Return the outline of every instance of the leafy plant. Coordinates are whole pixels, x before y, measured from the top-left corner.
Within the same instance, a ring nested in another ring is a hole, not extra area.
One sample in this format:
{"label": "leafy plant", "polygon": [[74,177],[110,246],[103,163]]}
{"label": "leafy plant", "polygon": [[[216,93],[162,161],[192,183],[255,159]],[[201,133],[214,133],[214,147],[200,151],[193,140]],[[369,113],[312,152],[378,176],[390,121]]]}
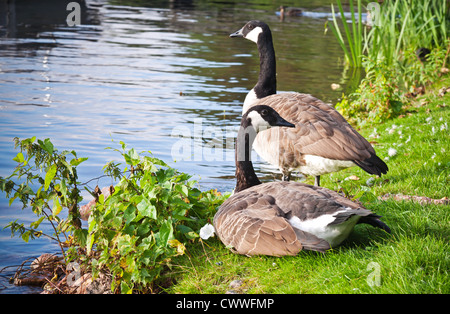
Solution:
{"label": "leafy plant", "polygon": [[[12,174],[6,178],[0,177],[0,188],[10,198],[9,205],[16,199],[22,201],[23,209],[30,207],[38,218],[27,227],[22,223],[14,221],[7,225],[11,230],[12,234],[19,232],[23,240],[27,242],[31,239],[44,235],[57,241],[60,246],[62,254],[65,258],[64,241],[74,240],[67,235],[72,232],[76,243],[83,245],[86,237],[86,230],[82,230],[78,206],[82,199],[78,185],[77,166],[87,159],[78,157],[75,151],[66,151],[59,152],[54,146],[49,139],[41,140],[36,140],[36,136],[25,140],[14,139],[16,148],[19,147],[20,151],[13,160],[17,162],[17,166]],[[39,225],[45,220],[50,223],[54,231],[54,235],[48,235],[39,230]],[[67,218],[63,219],[60,214],[64,208],[68,208]],[[18,183],[14,182],[12,178],[16,179]]]}
{"label": "leafy plant", "polygon": [[[0,187],[10,198],[10,205],[16,198],[23,202],[23,209],[31,207],[38,218],[27,227],[17,221],[11,222],[8,226],[14,235],[17,231],[25,241],[44,235],[38,228],[43,219],[49,221],[55,231],[54,235],[45,235],[59,243],[66,262],[76,261],[83,266],[84,271],[91,272],[95,276],[102,272],[108,273],[112,277],[111,290],[122,293],[141,292],[149,290],[162,271],[171,265],[171,259],[176,256],[183,255],[187,244],[200,240],[198,230],[212,218],[217,208],[227,196],[219,193],[215,190],[203,192],[196,188],[197,181],[191,180],[191,176],[185,173],[179,172],[148,152],[139,153],[133,148],[127,149],[125,143],[121,142],[121,149],[113,149],[119,152],[125,163],[124,169],[120,169],[121,163],[111,162],[104,167],[105,176],[109,176],[118,183],[110,188],[111,195],[107,198],[96,189],[90,192],[96,199],[96,203],[89,217],[89,229],[81,229],[79,205],[82,200],[80,187],[87,185],[78,181],[77,166],[88,158],[78,158],[75,151],[58,152],[49,139],[39,140],[32,138],[23,140],[15,139],[16,147],[20,147],[20,151],[14,159],[18,164],[12,175],[6,178],[0,178]],[[63,208],[68,208],[69,212],[66,219],[60,218]],[[24,181],[18,184],[13,179]]]}
{"label": "leafy plant", "polygon": [[450,41],[448,41],[447,49],[442,49],[436,48],[431,50],[429,54],[425,57],[423,61],[418,58],[415,49],[410,48],[405,51],[399,63],[399,72],[402,76],[397,80],[402,82],[407,91],[412,92],[417,88],[428,85],[436,81],[442,74],[441,70],[444,66],[450,46]]}
{"label": "leafy plant", "polygon": [[[431,1],[425,0],[411,0],[385,1],[379,6],[380,10],[377,16],[373,16],[374,21],[373,25],[363,27],[362,12],[362,0],[357,0],[358,14],[356,20],[353,0],[349,2],[351,17],[351,30],[347,23],[341,0],[336,0],[343,26],[339,28],[333,4],[331,7],[333,15],[333,22],[330,27],[336,39],[344,52],[346,62],[355,67],[362,67],[362,56],[365,54],[374,60],[385,59],[389,66],[396,66],[397,61],[405,50],[411,47],[417,49],[421,47],[431,48],[435,47],[444,48],[448,37],[448,3],[444,0]],[[345,36],[341,33],[343,28]]]}
{"label": "leafy plant", "polygon": [[[197,181],[188,181],[192,177],[185,173],[181,173],[170,167],[163,161],[150,155],[140,155],[134,149],[126,150],[126,145],[122,142],[122,151],[116,150],[121,153],[126,163],[125,172],[130,170],[130,176],[126,177],[122,175],[118,184],[114,186],[114,191],[106,200],[100,194],[98,204],[89,219],[89,233],[87,241],[87,255],[94,249],[100,254],[91,262],[97,270],[105,266],[114,278],[112,285],[113,290],[117,288],[123,293],[129,293],[134,290],[143,291],[158,277],[163,269],[169,266],[172,258],[185,253],[185,243],[199,239],[197,231],[213,216],[217,205],[223,201],[223,197],[216,191],[202,192],[195,187]],[[106,170],[111,172],[111,165],[109,165]]]}
{"label": "leafy plant", "polygon": [[343,115],[348,118],[351,122],[363,125],[366,123],[379,123],[385,120],[400,114],[402,107],[402,98],[398,91],[398,87],[396,81],[395,72],[389,69],[384,61],[375,61],[365,58],[364,64],[366,69],[366,77],[362,80],[360,85],[356,91],[348,96],[344,96],[340,103],[336,103],[336,109]]}
{"label": "leafy plant", "polygon": [[[367,122],[377,123],[382,122],[401,113],[402,105],[406,100],[401,94],[408,92],[413,95],[441,75],[441,69],[445,64],[450,48],[447,36],[447,29],[448,9],[446,1],[406,0],[386,1],[380,5],[380,11],[376,18],[374,25],[369,28],[364,28],[363,48],[359,47],[362,25],[355,26],[355,18],[352,18],[353,38],[350,34],[349,27],[344,23],[350,53],[346,48],[342,36],[338,30],[332,29],[339,43],[342,47],[347,57],[351,55],[354,62],[356,54],[366,72],[366,76],[361,82],[356,92],[350,95],[344,95],[342,101],[336,105],[337,109],[347,118],[358,124],[363,124]],[[420,48],[425,51],[431,51],[424,60],[419,58],[417,54]],[[343,18],[342,4],[338,1],[340,12]],[[350,2],[350,8],[354,17],[352,1]],[[360,12],[360,1],[358,1],[358,9]],[[334,19],[335,27],[337,27],[336,19]],[[361,65],[353,62],[355,66]]]}

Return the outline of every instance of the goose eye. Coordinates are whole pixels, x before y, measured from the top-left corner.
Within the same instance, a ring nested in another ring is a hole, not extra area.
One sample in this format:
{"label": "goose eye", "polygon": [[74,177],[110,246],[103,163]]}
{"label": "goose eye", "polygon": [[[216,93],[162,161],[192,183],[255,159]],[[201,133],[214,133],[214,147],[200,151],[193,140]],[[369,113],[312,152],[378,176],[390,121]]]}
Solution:
{"label": "goose eye", "polygon": [[267,109],[263,109],[261,112],[261,114],[263,117],[268,115],[268,110]]}
{"label": "goose eye", "polygon": [[249,24],[248,27],[251,31],[254,27],[253,25]]}

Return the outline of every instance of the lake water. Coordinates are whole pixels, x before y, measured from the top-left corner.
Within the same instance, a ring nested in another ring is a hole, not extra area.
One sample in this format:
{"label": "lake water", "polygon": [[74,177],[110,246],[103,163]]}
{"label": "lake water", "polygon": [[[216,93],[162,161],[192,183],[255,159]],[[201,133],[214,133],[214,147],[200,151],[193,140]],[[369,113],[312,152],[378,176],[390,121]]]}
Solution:
{"label": "lake water", "polygon": [[[343,55],[331,33],[324,34],[325,19],[307,17],[287,18],[282,22],[275,13],[279,7],[271,1],[254,0],[243,3],[228,0],[216,1],[200,1],[88,0],[81,7],[81,25],[69,27],[66,22],[68,1],[54,0],[28,1],[0,1],[0,176],[12,174],[15,164],[12,160],[17,153],[13,144],[13,137],[26,138],[35,136],[41,139],[50,138],[58,150],[75,150],[79,156],[90,158],[79,167],[80,181],[85,182],[102,174],[102,168],[108,161],[120,159],[118,154],[104,148],[123,141],[138,151],[149,151],[179,170],[193,175],[203,190],[216,188],[220,191],[230,191],[234,186],[234,155],[232,141],[240,121],[242,104],[246,94],[256,82],[259,70],[258,52],[254,43],[242,39],[228,38],[229,34],[239,29],[250,19],[266,21],[272,29],[277,57],[278,90],[310,93],[334,104],[351,83],[341,62]],[[47,252],[59,252],[57,245],[43,238],[25,244],[20,238],[10,238],[10,230],[0,230],[0,268],[20,264],[26,259]],[[5,194],[0,194],[0,229],[16,218],[27,225],[35,219],[34,214],[15,203],[9,208]],[[285,1],[285,5],[301,6],[310,12],[330,12],[329,0]],[[28,287],[13,287],[7,280],[12,273],[7,269],[0,273],[0,293],[32,293],[40,290]],[[256,158],[255,168],[262,178],[273,179],[272,169]],[[108,181],[94,180],[88,187],[110,185]],[[340,83],[343,89],[333,92],[331,83]],[[49,226],[42,224],[44,230],[51,234]]]}

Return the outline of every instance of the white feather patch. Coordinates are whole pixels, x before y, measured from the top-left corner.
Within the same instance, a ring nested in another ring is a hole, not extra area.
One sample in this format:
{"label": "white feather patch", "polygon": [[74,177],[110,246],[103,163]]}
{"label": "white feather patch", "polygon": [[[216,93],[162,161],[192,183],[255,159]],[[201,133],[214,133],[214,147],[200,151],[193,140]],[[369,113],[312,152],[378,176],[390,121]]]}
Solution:
{"label": "white feather patch", "polygon": [[323,239],[329,243],[331,247],[335,247],[345,240],[353,229],[353,228],[360,217],[356,215],[348,219],[342,223],[335,225],[328,225],[336,219],[335,217],[340,213],[345,211],[348,209],[344,209],[344,210],[336,212],[332,214],[326,214],[314,219],[302,220],[294,215],[289,221],[289,222],[293,227],[312,234],[319,238]]}
{"label": "white feather patch", "polygon": [[332,172],[336,172],[346,168],[356,166],[352,161],[342,160],[335,160],[313,155],[304,155],[305,164],[304,166],[300,166],[297,170],[303,174],[315,176],[325,174]]}
{"label": "white feather patch", "polygon": [[256,43],[258,42],[259,34],[263,32],[262,28],[260,27],[256,27],[245,36],[245,38],[252,41]]}
{"label": "white feather patch", "polygon": [[256,111],[251,111],[248,115],[248,116],[251,120],[251,123],[254,129],[258,132],[265,130],[271,127],[269,123],[261,117],[261,115]]}
{"label": "white feather patch", "polygon": [[246,96],[245,100],[244,101],[243,109],[242,114],[245,114],[252,104],[258,100],[257,96],[253,88]]}
{"label": "white feather patch", "polygon": [[209,239],[209,238],[214,236],[215,232],[215,230],[214,226],[208,223],[207,223],[200,229],[199,234],[201,238],[205,240]]}

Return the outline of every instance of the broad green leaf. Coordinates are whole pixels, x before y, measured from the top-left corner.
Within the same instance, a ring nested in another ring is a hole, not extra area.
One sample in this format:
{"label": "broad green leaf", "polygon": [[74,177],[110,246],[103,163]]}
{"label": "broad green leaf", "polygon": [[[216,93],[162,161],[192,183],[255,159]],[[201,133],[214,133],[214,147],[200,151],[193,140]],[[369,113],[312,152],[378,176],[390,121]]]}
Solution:
{"label": "broad green leaf", "polygon": [[122,280],[120,285],[121,289],[121,293],[124,294],[132,294],[132,290],[133,291],[127,283],[123,280]]}
{"label": "broad green leaf", "polygon": [[92,249],[93,245],[96,241],[95,236],[95,234],[93,234],[89,233],[87,237],[86,243],[87,253],[89,255]]}
{"label": "broad green leaf", "polygon": [[129,152],[130,157],[135,160],[139,160],[139,155],[133,147]]}
{"label": "broad green leaf", "polygon": [[77,241],[80,246],[85,246],[87,242],[88,232],[86,229],[77,229],[74,231],[74,235],[77,240]]}
{"label": "broad green leaf", "polygon": [[23,163],[25,160],[23,155],[22,152],[20,152],[15,156],[17,157],[13,158],[13,161],[15,161],[19,163]]}
{"label": "broad green leaf", "polygon": [[30,237],[31,231],[28,231],[24,232],[21,236],[21,237],[23,240],[24,241],[27,243],[28,243]]}
{"label": "broad green leaf", "polygon": [[56,216],[61,212],[62,208],[62,207],[59,201],[59,198],[55,197],[53,201],[53,206],[52,213],[55,217]]}
{"label": "broad green leaf", "polygon": [[30,227],[34,229],[38,228],[42,221],[44,220],[45,216],[41,216],[38,220],[31,223],[30,226]]}
{"label": "broad green leaf", "polygon": [[66,160],[61,158],[60,160],[63,165],[69,170],[70,174],[74,175],[73,174],[73,170],[72,167]]}
{"label": "broad green leaf", "polygon": [[38,140],[38,142],[42,149],[43,149],[51,155],[54,151],[54,147],[49,138],[48,138],[43,141],[42,140]]}
{"label": "broad green leaf", "polygon": [[148,218],[145,219],[141,222],[143,223],[140,223],[136,231],[138,236],[143,237],[148,234],[151,228],[151,224]]}
{"label": "broad green leaf", "polygon": [[32,187],[26,186],[22,189],[21,193],[25,195],[27,194],[30,195],[35,195],[34,191],[30,188]]}
{"label": "broad green leaf", "polygon": [[152,204],[145,198],[142,199],[142,200],[137,206],[138,211],[142,216],[147,217],[154,219],[158,218],[157,217],[157,212],[156,207]]}
{"label": "broad green leaf", "polygon": [[131,149],[127,152],[129,153],[124,154],[124,157],[127,164],[132,165],[138,164],[140,162],[140,158],[139,155],[134,148]]}
{"label": "broad green leaf", "polygon": [[46,174],[45,179],[44,190],[47,191],[51,182],[55,176],[56,174],[57,168],[56,164],[53,164],[49,169]]}
{"label": "broad green leaf", "polygon": [[145,161],[151,164],[158,165],[166,167],[168,167],[168,165],[162,160],[155,157],[147,156],[143,158]]}
{"label": "broad green leaf", "polygon": [[61,179],[61,186],[60,190],[63,196],[66,196],[67,194],[67,190],[66,181],[63,177],[63,179]]}
{"label": "broad green leaf", "polygon": [[181,185],[181,190],[186,197],[188,196],[188,187],[185,185]]}
{"label": "broad green leaf", "polygon": [[162,223],[159,233],[159,245],[162,246],[167,246],[168,240],[171,238],[173,238],[173,227],[171,219],[169,219]]}
{"label": "broad green leaf", "polygon": [[131,223],[136,216],[136,208],[134,205],[130,204],[124,212],[123,216],[125,220],[126,225],[127,224]]}
{"label": "broad green leaf", "polygon": [[73,166],[77,166],[81,163],[89,159],[86,157],[81,157],[79,158],[75,158],[70,161],[70,164]]}
{"label": "broad green leaf", "polygon": [[111,221],[111,226],[114,228],[119,230],[121,228],[122,224],[122,218],[120,217],[114,217]]}

